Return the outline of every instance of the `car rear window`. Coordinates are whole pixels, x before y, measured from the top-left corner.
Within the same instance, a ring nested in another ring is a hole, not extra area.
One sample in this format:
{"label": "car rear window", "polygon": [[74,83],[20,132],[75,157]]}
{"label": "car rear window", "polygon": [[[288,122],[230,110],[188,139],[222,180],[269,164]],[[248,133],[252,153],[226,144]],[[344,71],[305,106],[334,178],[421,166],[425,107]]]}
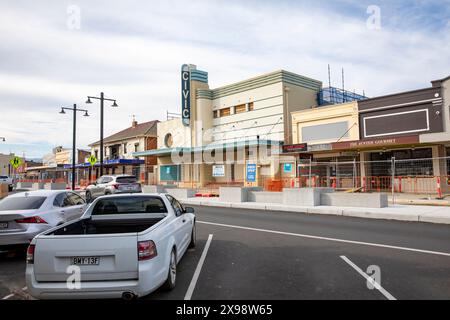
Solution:
{"label": "car rear window", "polygon": [[128,176],[130,177],[126,176],[128,177],[117,177],[116,180],[117,183],[135,183],[137,182],[137,178],[133,176]]}
{"label": "car rear window", "polygon": [[129,214],[162,213],[167,213],[167,209],[162,199],[158,197],[110,197],[108,198],[99,200],[95,205],[92,212],[92,215]]}
{"label": "car rear window", "polygon": [[46,197],[28,196],[26,197],[12,197],[3,199],[0,203],[0,211],[21,210],[28,210],[39,209],[42,205],[46,199]]}

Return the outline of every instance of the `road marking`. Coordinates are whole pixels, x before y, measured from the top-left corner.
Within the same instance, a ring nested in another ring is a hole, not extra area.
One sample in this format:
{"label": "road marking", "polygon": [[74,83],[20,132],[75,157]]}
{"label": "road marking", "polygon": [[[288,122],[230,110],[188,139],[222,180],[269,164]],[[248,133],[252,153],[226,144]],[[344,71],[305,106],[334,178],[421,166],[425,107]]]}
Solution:
{"label": "road marking", "polygon": [[192,279],[185,296],[183,300],[190,300],[192,296],[194,290],[201,271],[203,265],[211,242],[213,237],[213,234],[209,234],[209,236],[204,248],[202,254],[198,263]]}
{"label": "road marking", "polygon": [[378,290],[389,300],[398,300],[393,296],[387,291],[377,282],[371,277],[369,276],[356,265],[349,259],[345,256],[340,256],[340,258],[341,258],[354,269],[362,276],[373,285],[374,288]]}
{"label": "road marking", "polygon": [[2,300],[7,300],[15,295],[13,292],[12,294],[10,294],[2,298]]}
{"label": "road marking", "polygon": [[357,241],[341,239],[325,237],[294,233],[272,230],[232,225],[217,223],[202,221],[197,221],[198,223],[233,228],[255,231],[271,233],[276,234],[293,236],[306,238],[313,239],[329,241],[361,245],[377,247],[393,249],[423,253],[444,256],[450,257],[450,253],[434,251],[426,250],[397,246],[388,245],[373,243]]}

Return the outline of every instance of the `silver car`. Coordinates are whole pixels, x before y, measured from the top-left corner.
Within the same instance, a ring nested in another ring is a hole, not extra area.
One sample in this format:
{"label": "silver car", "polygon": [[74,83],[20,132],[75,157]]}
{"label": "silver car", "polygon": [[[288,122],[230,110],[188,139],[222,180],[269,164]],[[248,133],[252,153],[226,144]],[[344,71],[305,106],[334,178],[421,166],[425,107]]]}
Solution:
{"label": "silver car", "polygon": [[51,228],[56,226],[78,218],[83,214],[86,206],[85,200],[77,194],[71,191],[61,190],[40,190],[34,191],[17,193],[9,196],[0,201],[0,251],[8,251],[13,247],[21,245],[28,245],[33,238],[38,234]]}
{"label": "silver car", "polygon": [[100,196],[107,195],[125,193],[142,193],[141,184],[137,180],[136,176],[123,174],[121,175],[106,175],[102,176],[93,184],[89,185],[86,189],[86,198],[87,202],[91,202],[95,198]]}

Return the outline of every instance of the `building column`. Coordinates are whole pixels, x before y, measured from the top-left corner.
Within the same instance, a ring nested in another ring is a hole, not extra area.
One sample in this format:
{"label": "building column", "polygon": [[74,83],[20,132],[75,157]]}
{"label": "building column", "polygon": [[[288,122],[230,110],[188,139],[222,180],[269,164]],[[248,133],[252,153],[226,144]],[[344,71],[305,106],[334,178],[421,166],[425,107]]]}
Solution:
{"label": "building column", "polygon": [[365,185],[365,190],[370,190],[369,185],[370,181],[368,180],[367,176],[370,176],[370,163],[366,161],[369,161],[369,152],[360,152],[360,173],[359,171],[361,186],[364,188]]}
{"label": "building column", "polygon": [[441,182],[440,181],[440,185],[442,193],[446,193],[449,191],[449,187],[447,183],[447,177],[446,160],[442,158],[445,157],[445,146],[441,145],[437,145],[439,146],[434,146],[432,147],[433,169],[433,174],[435,178],[439,177]]}

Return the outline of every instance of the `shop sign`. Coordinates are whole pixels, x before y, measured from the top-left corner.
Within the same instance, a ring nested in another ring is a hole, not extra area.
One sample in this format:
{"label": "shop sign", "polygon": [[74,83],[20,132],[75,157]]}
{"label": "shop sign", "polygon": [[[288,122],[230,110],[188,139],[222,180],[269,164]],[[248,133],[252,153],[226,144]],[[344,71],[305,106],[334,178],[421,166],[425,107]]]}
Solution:
{"label": "shop sign", "polygon": [[307,143],[301,143],[301,144],[283,145],[282,147],[283,153],[288,153],[303,152],[308,150],[308,148]]}
{"label": "shop sign", "polygon": [[189,66],[185,63],[182,67],[181,73],[182,97],[182,122],[184,126],[189,126],[190,124],[190,90],[190,73]]}
{"label": "shop sign", "polygon": [[343,149],[362,148],[367,148],[380,146],[393,145],[404,144],[419,143],[419,135],[414,136],[408,136],[389,138],[373,139],[343,142],[332,143],[332,149],[335,150]]}
{"label": "shop sign", "polygon": [[225,166],[223,165],[213,165],[212,168],[212,176],[215,177],[224,177],[225,175]]}
{"label": "shop sign", "polygon": [[256,182],[256,164],[247,164],[246,169],[246,178],[247,182]]}

